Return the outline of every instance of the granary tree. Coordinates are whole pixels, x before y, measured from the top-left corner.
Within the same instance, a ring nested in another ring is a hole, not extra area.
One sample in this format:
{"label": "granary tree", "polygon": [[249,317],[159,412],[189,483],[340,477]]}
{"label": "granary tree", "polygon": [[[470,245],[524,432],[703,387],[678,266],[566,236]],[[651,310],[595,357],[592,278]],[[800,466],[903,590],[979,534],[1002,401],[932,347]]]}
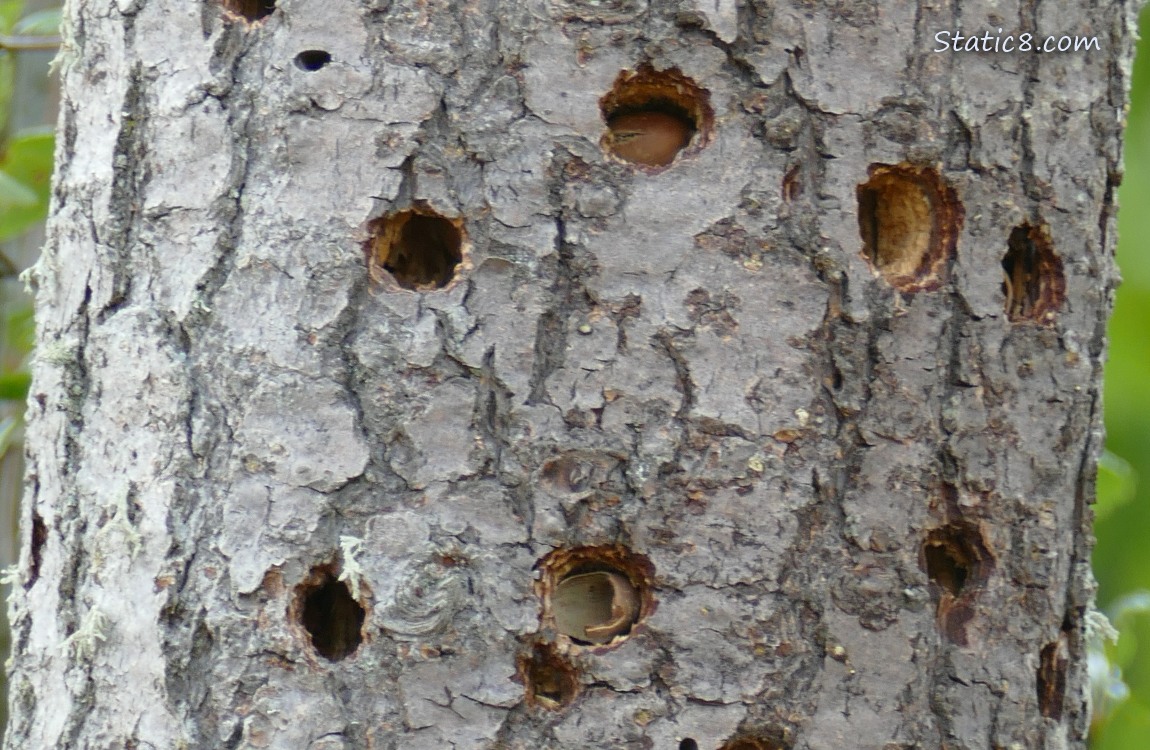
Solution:
{"label": "granary tree", "polygon": [[1113,288],[1114,201],[1136,2],[691,0],[125,0],[69,3],[59,64],[64,92],[48,245],[27,281],[37,294],[38,347],[28,408],[28,472],[13,617],[9,748],[275,748],[767,750],[1083,748],[1088,721],[1084,649],[1091,630],[1090,507],[1101,434],[1099,386]]}

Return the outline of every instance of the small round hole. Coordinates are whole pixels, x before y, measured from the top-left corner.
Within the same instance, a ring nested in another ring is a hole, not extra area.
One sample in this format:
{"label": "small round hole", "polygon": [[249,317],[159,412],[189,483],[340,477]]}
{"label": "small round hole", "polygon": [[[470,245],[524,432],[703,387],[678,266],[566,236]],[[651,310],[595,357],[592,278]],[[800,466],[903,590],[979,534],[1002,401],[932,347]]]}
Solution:
{"label": "small round hole", "polygon": [[331,54],[324,50],[305,50],[297,55],[295,59],[295,64],[299,69],[310,72],[318,71],[331,62],[332,58]]}
{"label": "small round hole", "polygon": [[698,743],[694,739],[690,738],[684,738],[679,744],[679,750],[698,750]]}
{"label": "small round hole", "polygon": [[521,657],[519,663],[519,671],[525,685],[527,699],[530,704],[553,710],[564,708],[572,702],[578,693],[579,681],[576,669],[556,652],[552,644],[535,644],[530,655]]}
{"label": "small round hole", "polygon": [[1052,247],[1048,228],[1044,225],[1023,224],[1012,231],[1008,240],[1008,249],[1002,260],[1003,278],[1002,290],[1005,298],[1005,309],[1009,319],[1014,322],[1029,320],[1048,324],[1054,320],[1056,310],[1062,305],[1065,294],[1065,281],[1062,264]]}
{"label": "small round hole", "polygon": [[907,164],[870,166],[868,181],[857,186],[859,230],[863,244],[863,257],[891,284],[900,290],[910,292],[937,288],[941,283],[940,276],[954,253],[956,239],[962,223],[962,210],[955,193],[934,169]]}

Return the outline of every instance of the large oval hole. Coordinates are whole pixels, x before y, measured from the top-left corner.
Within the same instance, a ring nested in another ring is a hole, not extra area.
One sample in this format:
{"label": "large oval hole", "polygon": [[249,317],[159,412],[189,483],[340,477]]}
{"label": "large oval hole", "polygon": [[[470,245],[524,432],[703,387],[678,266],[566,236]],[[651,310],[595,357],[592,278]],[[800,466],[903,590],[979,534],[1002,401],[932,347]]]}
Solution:
{"label": "large oval hole", "polygon": [[346,583],[339,580],[332,566],[324,565],[314,569],[305,581],[297,588],[295,609],[300,623],[308,634],[312,645],[321,656],[330,661],[339,661],[353,654],[362,642],[362,630],[366,613],[364,609],[352,596]]}

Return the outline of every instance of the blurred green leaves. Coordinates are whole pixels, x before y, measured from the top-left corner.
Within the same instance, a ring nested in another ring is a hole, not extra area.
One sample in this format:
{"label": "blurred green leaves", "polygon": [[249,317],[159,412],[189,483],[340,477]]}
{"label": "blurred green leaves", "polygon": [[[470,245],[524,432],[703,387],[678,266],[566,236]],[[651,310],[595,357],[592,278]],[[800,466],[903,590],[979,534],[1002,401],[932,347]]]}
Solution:
{"label": "blurred green leaves", "polygon": [[49,189],[54,149],[54,135],[49,129],[24,131],[7,141],[0,164],[0,241],[17,236],[43,220],[47,213],[49,198]]}
{"label": "blurred green leaves", "polygon": [[1120,633],[1117,643],[1093,649],[1090,662],[1094,711],[1091,746],[1093,750],[1140,750],[1150,745],[1150,561],[1150,449],[1150,210],[1150,109],[1150,14],[1142,13],[1142,37],[1135,63],[1131,104],[1125,136],[1125,177],[1119,192],[1119,241],[1117,254],[1124,281],[1117,294],[1115,310],[1109,326],[1109,358],[1105,371],[1104,395],[1107,447],[1099,466],[1095,512],[1097,544],[1094,555],[1094,570],[1099,583],[1099,605]]}
{"label": "blurred green leaves", "polygon": [[[43,221],[48,211],[55,136],[50,128],[42,127],[11,133],[9,127],[12,110],[17,59],[22,49],[42,49],[54,43],[60,22],[60,10],[56,8],[23,15],[24,0],[0,0],[0,242],[16,239]],[[0,401],[24,402],[30,381],[27,363],[33,344],[33,324],[31,303],[27,301],[12,303],[3,299],[0,308]],[[0,417],[0,457],[20,438],[21,419],[7,409]],[[18,270],[4,254],[0,252],[0,275],[11,276]]]}

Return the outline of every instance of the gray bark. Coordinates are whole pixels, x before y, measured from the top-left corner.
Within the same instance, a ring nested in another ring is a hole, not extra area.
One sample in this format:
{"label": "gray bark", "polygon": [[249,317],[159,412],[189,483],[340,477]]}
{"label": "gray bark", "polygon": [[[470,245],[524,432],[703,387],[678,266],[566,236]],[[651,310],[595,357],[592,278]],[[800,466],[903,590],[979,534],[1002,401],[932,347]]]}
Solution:
{"label": "gray bark", "polygon": [[[29,468],[13,622],[10,748],[703,748],[1083,748],[1086,726],[1084,637],[1091,600],[1089,508],[1101,435],[1099,381],[1113,287],[1114,204],[1135,2],[918,3],[678,2],[288,0],[253,24],[206,2],[124,0],[115,4],[70,2],[54,207],[47,248],[34,273],[40,338],[28,415]],[[713,115],[667,169],[641,168],[607,155],[602,99],[642,63],[698,84]],[[403,289],[375,253],[376,221],[411,208],[461,221],[467,239],[455,278],[442,290]],[[595,585],[633,587],[635,622],[604,642],[579,643],[553,615]],[[936,31],[1096,35],[1101,49],[1060,54],[934,53]],[[889,262],[891,235],[931,244],[921,266]],[[1003,275],[1003,258],[1016,244],[1035,262]]]}

